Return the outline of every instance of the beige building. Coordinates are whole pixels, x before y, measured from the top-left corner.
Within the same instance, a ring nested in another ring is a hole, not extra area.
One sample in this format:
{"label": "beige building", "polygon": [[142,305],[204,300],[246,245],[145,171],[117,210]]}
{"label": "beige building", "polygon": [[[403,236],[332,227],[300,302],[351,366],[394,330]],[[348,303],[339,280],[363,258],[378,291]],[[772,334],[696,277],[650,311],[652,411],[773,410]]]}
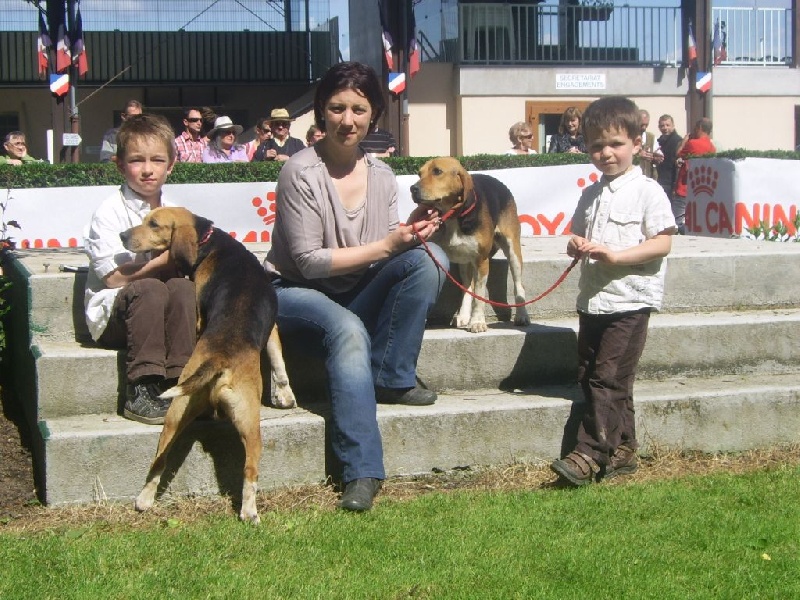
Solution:
{"label": "beige building", "polygon": [[[614,27],[635,13],[626,6],[615,6],[604,14],[585,15],[577,4],[567,8],[552,0],[491,3],[426,0],[415,4],[423,67],[407,86],[408,154],[418,156],[504,153],[509,146],[507,131],[515,121],[526,120],[533,126],[536,148],[542,152],[565,107],[584,106],[601,95],[623,94],[651,113],[650,131],[656,135],[659,115],[671,114],[681,135],[690,129],[691,71],[682,66],[685,36],[678,26],[683,16],[679,9],[650,8],[664,39],[642,26],[633,29],[637,37],[620,42],[620,47],[605,47],[588,34],[598,27]],[[302,138],[314,118],[309,111],[314,82],[334,57],[339,26],[333,21],[326,32],[314,31],[313,61],[305,53],[304,32],[227,32],[215,34],[220,44],[238,44],[236,53],[222,55],[211,48],[205,56],[196,50],[180,58],[174,52],[191,46],[185,41],[191,32],[172,33],[179,42],[169,53],[154,53],[147,66],[132,59],[164,46],[162,32],[148,37],[132,32],[140,46],[123,55],[103,61],[103,44],[111,48],[125,32],[87,34],[87,46],[94,50],[89,79],[79,81],[75,98],[80,117],[81,161],[97,161],[102,133],[119,123],[119,114],[128,99],[139,99],[148,109],[167,115],[179,130],[182,106],[208,105],[248,128],[271,109],[283,105],[298,119],[291,128],[294,136]],[[715,67],[708,103],[717,149],[792,150],[800,143],[800,80],[793,31],[779,31],[783,46],[757,57],[737,32],[747,30],[747,23],[715,8],[714,19],[727,23],[728,57]],[[58,162],[61,130],[70,131],[68,103],[56,106],[45,82],[36,76],[29,51],[36,43],[32,31],[19,48],[20,56],[0,63],[0,129],[19,128],[27,133],[32,156],[48,156],[47,130],[55,130],[55,155]],[[377,3],[373,0],[350,0],[350,57],[384,69]],[[295,55],[255,64],[247,60],[261,45],[268,44],[270,58],[284,48],[295,48]],[[792,9],[755,8],[748,18],[757,18],[765,11],[779,11],[783,22],[794,23],[798,0],[792,0]],[[131,62],[135,67],[106,86],[106,82]],[[398,120],[383,125],[403,136]],[[16,62],[29,71],[16,79]],[[395,118],[403,102],[393,100]],[[194,71],[181,71],[182,65],[191,64]],[[285,71],[284,64],[294,65],[291,74]],[[575,26],[572,37],[564,25]]]}

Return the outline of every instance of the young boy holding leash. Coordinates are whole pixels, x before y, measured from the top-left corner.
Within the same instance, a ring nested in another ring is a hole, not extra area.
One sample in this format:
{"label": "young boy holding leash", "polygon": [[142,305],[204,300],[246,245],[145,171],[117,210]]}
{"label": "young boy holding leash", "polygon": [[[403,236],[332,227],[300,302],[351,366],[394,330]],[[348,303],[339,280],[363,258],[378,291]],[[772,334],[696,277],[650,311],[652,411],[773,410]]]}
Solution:
{"label": "young boy holding leash", "polygon": [[645,344],[650,313],[662,307],[666,262],[676,227],[669,200],[659,184],[644,176],[640,168],[633,165],[633,157],[641,148],[640,113],[634,102],[621,96],[608,96],[593,102],[584,112],[582,124],[587,148],[593,165],[603,173],[601,180],[584,190],[572,219],[567,255],[581,259],[581,273],[577,303],[579,318],[578,350],[579,356],[579,379],[586,400],[577,434],[577,445],[568,455],[552,463],[551,468],[564,482],[579,487],[603,479],[635,472],[638,466],[633,399],[633,389],[637,366]]}

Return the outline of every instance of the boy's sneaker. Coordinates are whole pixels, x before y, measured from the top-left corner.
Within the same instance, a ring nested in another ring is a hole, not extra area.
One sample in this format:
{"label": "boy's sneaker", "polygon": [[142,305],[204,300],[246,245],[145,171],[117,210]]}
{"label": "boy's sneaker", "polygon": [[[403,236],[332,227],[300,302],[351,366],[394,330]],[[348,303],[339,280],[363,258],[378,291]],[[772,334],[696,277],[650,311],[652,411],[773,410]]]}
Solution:
{"label": "boy's sneaker", "polygon": [[600,472],[600,466],[589,456],[580,452],[574,451],[564,458],[554,461],[551,465],[551,469],[565,481],[576,487],[586,485],[594,482]]}
{"label": "boy's sneaker", "polygon": [[607,479],[620,475],[634,474],[638,468],[638,458],[636,451],[625,445],[621,445],[615,451],[611,458],[610,463],[606,468],[604,477]]}
{"label": "boy's sneaker", "polygon": [[126,418],[150,425],[159,425],[164,423],[164,418],[170,403],[158,398],[159,391],[157,385],[153,383],[140,383],[135,384],[128,384],[126,391],[126,399],[123,414]]}

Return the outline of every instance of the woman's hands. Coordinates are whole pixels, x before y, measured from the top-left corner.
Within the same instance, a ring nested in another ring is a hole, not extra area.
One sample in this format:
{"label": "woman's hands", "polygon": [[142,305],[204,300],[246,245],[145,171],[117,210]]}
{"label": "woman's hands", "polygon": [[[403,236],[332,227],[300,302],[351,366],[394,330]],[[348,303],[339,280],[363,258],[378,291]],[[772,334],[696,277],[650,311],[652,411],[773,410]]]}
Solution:
{"label": "woman's hands", "polygon": [[415,245],[419,244],[421,240],[428,240],[439,228],[442,222],[440,216],[435,210],[423,207],[419,207],[412,212],[409,218],[409,224],[400,226],[395,230],[389,234],[388,238],[392,254],[403,251]]}

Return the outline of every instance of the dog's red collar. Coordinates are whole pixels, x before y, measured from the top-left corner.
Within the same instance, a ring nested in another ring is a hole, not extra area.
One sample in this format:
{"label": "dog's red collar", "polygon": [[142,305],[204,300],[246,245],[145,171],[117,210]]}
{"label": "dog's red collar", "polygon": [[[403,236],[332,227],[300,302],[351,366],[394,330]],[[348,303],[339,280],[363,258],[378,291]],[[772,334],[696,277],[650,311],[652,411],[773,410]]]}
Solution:
{"label": "dog's red collar", "polygon": [[[475,197],[473,203],[464,210],[458,214],[459,217],[463,217],[467,215],[475,209],[478,200],[477,193],[473,192]],[[455,214],[458,209],[463,206],[463,202],[461,205],[456,205],[441,217],[441,221],[444,222]]]}
{"label": "dog's red collar", "polygon": [[203,245],[208,242],[210,238],[213,233],[213,226],[211,226],[205,234],[201,240],[199,240],[198,245],[199,246]]}

